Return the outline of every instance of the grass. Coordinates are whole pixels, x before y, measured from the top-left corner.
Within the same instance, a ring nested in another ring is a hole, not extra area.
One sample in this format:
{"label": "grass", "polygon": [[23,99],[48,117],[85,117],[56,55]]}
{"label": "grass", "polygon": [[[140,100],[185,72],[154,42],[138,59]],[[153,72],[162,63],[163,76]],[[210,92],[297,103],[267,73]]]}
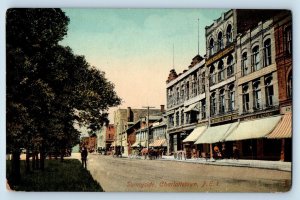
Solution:
{"label": "grass", "polygon": [[[11,189],[17,191],[79,191],[77,192],[86,191],[93,191],[102,192],[103,190],[99,183],[93,179],[90,173],[86,169],[82,168],[80,161],[76,159],[67,159],[62,162],[59,160],[45,160],[45,167],[44,171],[36,170],[31,172],[27,174],[25,172],[25,161],[21,161],[21,179],[20,184],[16,185],[10,185]],[[9,175],[8,175],[10,168],[11,163],[7,160],[7,177],[9,184],[10,182]]]}

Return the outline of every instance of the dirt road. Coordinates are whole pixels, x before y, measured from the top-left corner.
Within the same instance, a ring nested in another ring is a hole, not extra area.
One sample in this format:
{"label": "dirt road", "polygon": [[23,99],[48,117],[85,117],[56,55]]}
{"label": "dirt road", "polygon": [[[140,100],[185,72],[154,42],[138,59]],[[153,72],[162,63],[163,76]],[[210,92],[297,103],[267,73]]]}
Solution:
{"label": "dirt road", "polygon": [[143,160],[123,158],[114,158],[110,156],[94,155],[90,154],[88,160],[88,168],[93,176],[101,185],[106,192],[140,191],[163,192],[251,192],[281,192],[289,190],[291,183],[291,172],[286,172],[282,171],[241,167],[217,166],[170,161],[154,160]]}

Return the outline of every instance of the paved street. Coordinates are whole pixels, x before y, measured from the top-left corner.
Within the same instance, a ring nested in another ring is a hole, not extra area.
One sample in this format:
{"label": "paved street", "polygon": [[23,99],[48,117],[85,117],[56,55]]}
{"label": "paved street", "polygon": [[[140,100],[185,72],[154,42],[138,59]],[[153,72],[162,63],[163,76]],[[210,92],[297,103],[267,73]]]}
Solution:
{"label": "paved street", "polygon": [[[197,163],[179,162],[167,160],[145,160],[122,158],[114,158],[110,156],[95,155],[89,154],[88,159],[88,169],[92,175],[101,185],[106,192],[141,191],[162,192],[166,191],[171,192],[194,192],[198,191],[203,192],[209,191],[210,192],[272,192],[287,191],[291,183],[291,172],[275,170],[241,167],[206,165]],[[73,158],[80,158],[80,154],[73,154]]]}

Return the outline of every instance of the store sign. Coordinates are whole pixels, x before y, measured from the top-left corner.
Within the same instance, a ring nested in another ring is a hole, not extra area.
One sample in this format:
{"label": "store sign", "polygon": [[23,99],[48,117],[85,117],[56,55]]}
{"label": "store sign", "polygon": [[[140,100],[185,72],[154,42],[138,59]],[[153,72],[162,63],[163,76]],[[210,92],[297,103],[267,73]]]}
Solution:
{"label": "store sign", "polygon": [[225,55],[232,51],[233,49],[234,51],[234,45],[231,46],[224,50],[220,52],[211,58],[206,61],[206,66],[210,65],[212,63],[221,58]]}

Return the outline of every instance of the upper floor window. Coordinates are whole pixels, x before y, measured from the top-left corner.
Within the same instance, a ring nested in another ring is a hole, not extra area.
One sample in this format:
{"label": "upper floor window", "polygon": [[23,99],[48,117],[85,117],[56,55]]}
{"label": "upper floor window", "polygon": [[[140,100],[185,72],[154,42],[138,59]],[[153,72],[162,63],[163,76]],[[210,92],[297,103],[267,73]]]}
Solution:
{"label": "upper floor window", "polygon": [[256,81],[254,81],[253,85],[253,89],[254,105],[254,109],[260,109],[262,108],[261,99],[262,95],[261,97],[260,81],[258,80]]}
{"label": "upper floor window", "polygon": [[230,23],[227,27],[226,34],[226,36],[227,44],[231,43],[233,40],[232,27]]}
{"label": "upper floor window", "polygon": [[233,111],[235,108],[235,97],[234,84],[233,84],[229,86],[229,105],[228,103],[229,107],[229,111]]}
{"label": "upper floor window", "polygon": [[192,90],[193,96],[197,96],[197,76],[195,73],[193,76]]}
{"label": "upper floor window", "polygon": [[219,81],[223,81],[225,79],[225,75],[224,64],[222,60],[220,60],[218,66],[218,72],[219,70],[218,75],[218,79]]}
{"label": "upper floor window", "polygon": [[202,100],[201,101],[201,119],[205,119],[206,117],[206,100],[204,99]]}
{"label": "upper floor window", "polygon": [[252,49],[252,61],[253,71],[257,71],[257,70],[261,69],[260,60],[259,50],[259,46],[258,45],[256,46]]}
{"label": "upper floor window", "polygon": [[178,87],[177,86],[177,91],[176,89],[177,94],[177,98],[176,99],[177,103],[179,103],[180,97],[180,91]]}
{"label": "upper floor window", "polygon": [[242,55],[242,75],[244,76],[250,73],[250,69],[247,64],[247,52],[244,52]]}
{"label": "upper floor window", "polygon": [[242,86],[243,103],[243,112],[248,112],[250,108],[249,105],[250,99],[249,95],[248,84],[246,84]]}
{"label": "upper floor window", "polygon": [[223,49],[224,45],[223,44],[223,36],[222,32],[219,32],[218,35],[218,50],[219,50]]}
{"label": "upper floor window", "polygon": [[292,30],[290,26],[286,28],[285,30],[285,34],[286,42],[285,40],[286,46],[286,52],[290,54],[292,54]]}
{"label": "upper floor window", "polygon": [[216,84],[216,79],[215,68],[213,64],[210,68],[210,85],[212,85]]}
{"label": "upper floor window", "polygon": [[182,109],[181,114],[181,125],[184,125],[184,111]]}
{"label": "upper floor window", "polygon": [[179,126],[179,112],[176,112],[176,126]]}
{"label": "upper floor window", "polygon": [[214,54],[214,42],[213,38],[211,38],[209,44],[209,54],[212,55]]}
{"label": "upper floor window", "polygon": [[201,93],[204,93],[205,91],[205,73],[204,71],[201,75]]}
{"label": "upper floor window", "polygon": [[268,39],[264,42],[264,62],[265,66],[267,66],[271,64],[272,64],[271,53],[271,41],[272,40]]}
{"label": "upper floor window", "polygon": [[225,91],[226,90],[222,89],[220,91],[220,113],[224,113],[225,111]]}
{"label": "upper floor window", "polygon": [[291,98],[292,96],[292,73],[290,72],[288,76],[287,85],[287,94],[288,98]]}
{"label": "upper floor window", "polygon": [[265,86],[266,98],[266,102],[267,106],[273,106],[274,104],[274,91],[272,83],[272,76],[268,76],[270,77],[265,78]]}
{"label": "upper floor window", "polygon": [[188,100],[190,96],[188,95],[190,95],[189,90],[189,82],[187,82],[186,85],[186,99]]}
{"label": "upper floor window", "polygon": [[227,59],[227,77],[229,77],[233,75],[234,73],[234,69],[233,56],[231,55],[229,55]]}
{"label": "upper floor window", "polygon": [[216,107],[217,109],[216,105],[217,107],[216,102],[216,95],[214,91],[213,94],[212,92],[210,99],[211,97],[211,115],[215,115],[216,113]]}

